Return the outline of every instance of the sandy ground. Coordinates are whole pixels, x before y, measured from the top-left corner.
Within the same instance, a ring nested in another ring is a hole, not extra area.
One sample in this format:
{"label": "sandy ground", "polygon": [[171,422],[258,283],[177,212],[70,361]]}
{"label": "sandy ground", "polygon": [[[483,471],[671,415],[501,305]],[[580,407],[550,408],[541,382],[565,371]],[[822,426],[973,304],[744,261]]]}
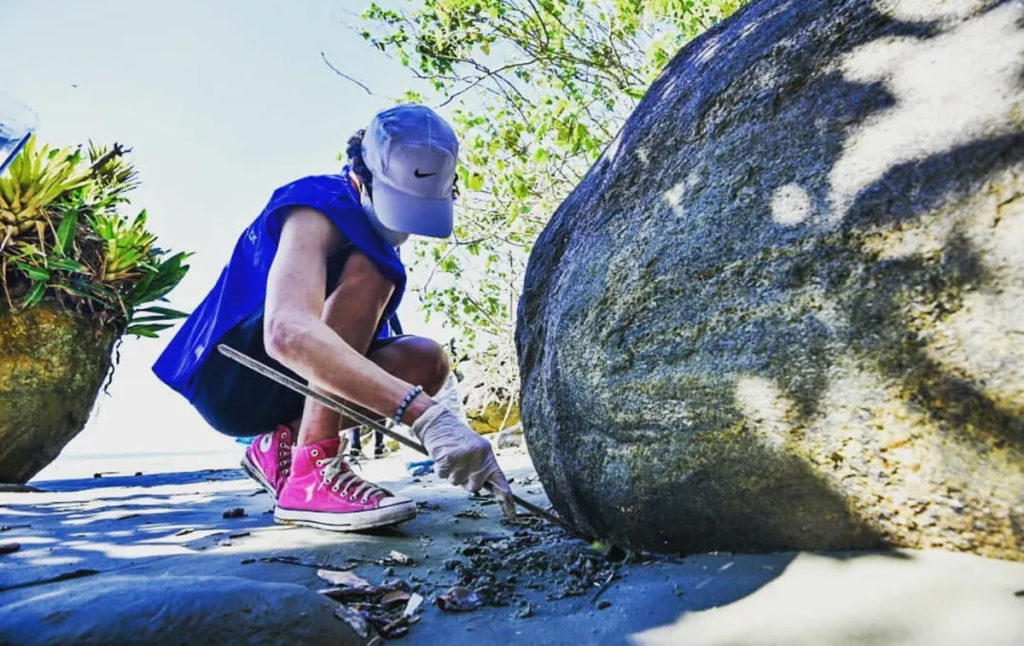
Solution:
{"label": "sandy ground", "polygon": [[[506,584],[505,605],[459,614],[444,613],[430,604],[402,642],[410,644],[705,644],[942,643],[1024,644],[1024,564],[942,552],[718,554],[607,564],[580,542],[560,537],[560,530],[503,525],[498,508],[427,476],[415,481],[404,469],[405,460],[417,458],[403,454],[362,464],[365,477],[426,504],[416,519],[385,532],[344,534],[273,524],[271,499],[238,469],[229,468],[163,473],[109,473],[104,476],[34,482],[37,492],[0,494],[0,544],[19,542],[20,550],[0,557],[0,618],[7,607],[7,621],[43,611],[44,621],[32,618],[37,641],[46,643],[48,621],[63,618],[59,592],[99,581],[155,581],[148,594],[173,594],[172,576],[239,577],[256,585],[284,582],[315,590],[325,587],[313,567],[266,559],[276,557],[348,568],[371,583],[400,578],[410,582],[428,601],[458,581],[463,571],[449,566],[457,558],[470,567],[466,547],[518,535],[540,543],[530,548],[542,567],[560,563],[557,574],[532,573],[518,561],[496,574]],[[507,449],[498,455],[519,492],[541,505],[547,502],[524,451]],[[572,559],[596,564],[601,573],[585,592],[566,588]],[[98,572],[74,581],[36,583],[48,577],[84,569]],[[411,556],[417,565],[396,565],[385,560],[393,549]],[[243,637],[250,620],[242,613],[231,629]],[[308,610],[320,622],[334,605],[316,606]],[[224,510],[244,507],[244,518],[223,518]],[[118,611],[111,609],[105,624],[118,626]],[[606,566],[615,575],[604,588]]]}

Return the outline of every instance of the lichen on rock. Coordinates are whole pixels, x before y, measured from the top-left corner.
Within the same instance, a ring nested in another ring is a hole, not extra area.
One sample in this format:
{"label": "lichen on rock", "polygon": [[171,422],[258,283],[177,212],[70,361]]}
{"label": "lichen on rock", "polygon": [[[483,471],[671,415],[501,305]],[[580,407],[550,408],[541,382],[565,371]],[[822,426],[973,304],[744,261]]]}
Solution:
{"label": "lichen on rock", "polygon": [[588,530],[632,546],[683,551],[865,548],[885,545],[946,548],[1021,560],[1024,550],[1024,333],[1019,316],[1024,298],[1024,11],[1018,2],[773,2],[761,0],[686,46],[650,89],[618,138],[556,213],[531,254],[517,327],[525,431],[538,472],[557,510]]}

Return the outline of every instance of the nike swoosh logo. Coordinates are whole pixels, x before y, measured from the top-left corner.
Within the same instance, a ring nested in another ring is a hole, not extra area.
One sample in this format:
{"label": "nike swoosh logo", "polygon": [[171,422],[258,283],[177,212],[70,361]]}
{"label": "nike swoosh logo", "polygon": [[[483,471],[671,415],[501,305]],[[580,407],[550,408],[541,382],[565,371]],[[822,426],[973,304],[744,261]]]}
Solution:
{"label": "nike swoosh logo", "polygon": [[414,172],[414,176],[418,178],[424,178],[433,176],[437,174],[438,173],[421,173],[417,167]]}

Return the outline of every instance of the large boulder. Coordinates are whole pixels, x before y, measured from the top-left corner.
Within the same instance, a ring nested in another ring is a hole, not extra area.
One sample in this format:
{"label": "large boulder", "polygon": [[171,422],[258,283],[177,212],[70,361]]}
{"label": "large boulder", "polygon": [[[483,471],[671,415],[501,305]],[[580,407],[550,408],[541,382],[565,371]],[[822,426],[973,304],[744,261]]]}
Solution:
{"label": "large boulder", "polygon": [[82,430],[95,401],[99,389],[110,368],[110,357],[115,335],[109,328],[76,313],[50,304],[43,304],[23,310],[0,310],[0,482],[23,483],[55,459],[65,445]]}
{"label": "large boulder", "polygon": [[686,46],[655,82],[616,140],[553,217],[530,255],[516,338],[522,377],[522,411],[530,453],[558,512],[590,531],[632,546],[673,551],[867,548],[884,545],[939,547],[1013,559],[1024,559],[1024,15],[1021,2],[819,0],[760,0]]}

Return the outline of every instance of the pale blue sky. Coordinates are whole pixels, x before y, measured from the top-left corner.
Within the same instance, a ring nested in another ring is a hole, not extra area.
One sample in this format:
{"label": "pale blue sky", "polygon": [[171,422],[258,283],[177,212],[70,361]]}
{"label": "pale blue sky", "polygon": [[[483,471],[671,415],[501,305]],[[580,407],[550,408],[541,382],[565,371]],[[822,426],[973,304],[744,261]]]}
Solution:
{"label": "pale blue sky", "polygon": [[[334,171],[349,134],[367,123],[374,112],[392,103],[387,98],[370,95],[331,72],[319,57],[322,49],[339,68],[369,83],[379,93],[392,97],[411,87],[408,72],[367,45],[349,26],[368,0],[263,0],[138,2],[129,0],[3,0],[0,4],[0,87],[37,111],[41,139],[61,144],[115,140],[132,146],[143,184],[134,197],[135,207],[149,209],[151,226],[167,249],[196,251],[189,275],[172,296],[173,305],[189,310],[201,299],[227,259],[238,233],[260,210],[274,188],[302,175]],[[154,340],[125,340],[109,397],[102,395],[87,429],[66,448],[65,455],[210,450],[230,447],[231,441],[216,434],[180,397],[156,381],[149,368],[169,337]],[[402,313],[408,329],[425,330],[415,310],[415,298],[408,298]]]}

